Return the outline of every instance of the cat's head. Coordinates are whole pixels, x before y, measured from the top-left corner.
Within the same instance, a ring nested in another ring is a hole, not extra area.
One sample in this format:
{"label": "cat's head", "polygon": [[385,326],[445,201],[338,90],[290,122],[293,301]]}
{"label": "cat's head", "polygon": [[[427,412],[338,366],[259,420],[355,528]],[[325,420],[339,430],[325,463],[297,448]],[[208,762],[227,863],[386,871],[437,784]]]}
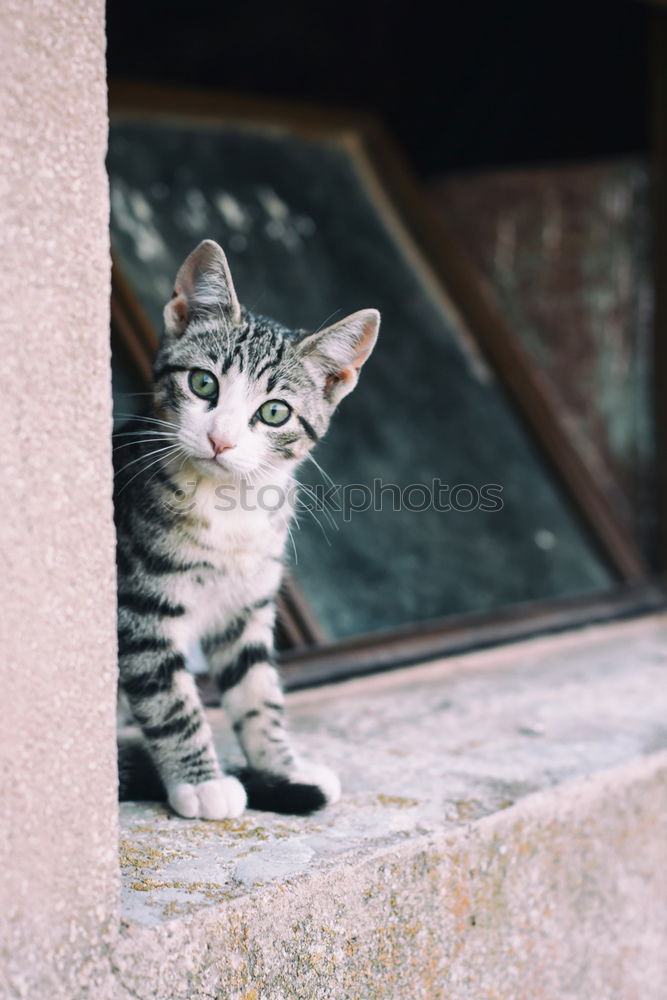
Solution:
{"label": "cat's head", "polygon": [[175,426],[179,442],[200,473],[215,478],[270,476],[271,472],[296,466],[325,432],[337,404],[355,387],[360,370],[375,345],[381,316],[375,309],[362,310],[325,329],[314,332],[292,331],[273,321],[249,313],[239,305],[225,255],[217,243],[206,239],[189,255],[177,274],[174,293],[164,310],[165,332],[154,368],[154,402],[159,415]]}

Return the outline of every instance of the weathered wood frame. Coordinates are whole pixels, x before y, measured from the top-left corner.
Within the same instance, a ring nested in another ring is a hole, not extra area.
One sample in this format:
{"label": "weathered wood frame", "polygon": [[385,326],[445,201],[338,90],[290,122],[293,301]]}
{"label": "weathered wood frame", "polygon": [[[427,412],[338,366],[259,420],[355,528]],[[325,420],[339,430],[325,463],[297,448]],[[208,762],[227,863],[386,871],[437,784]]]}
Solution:
{"label": "weathered wood frame", "polygon": [[[281,655],[288,686],[317,683],[528,636],[655,609],[665,603],[663,591],[652,578],[642,556],[560,424],[547,387],[516,336],[503,317],[491,292],[479,281],[471,262],[440,222],[434,222],[425,199],[402,156],[379,122],[371,116],[211,93],[174,90],[141,85],[114,83],[110,85],[110,116],[243,124],[285,129],[300,137],[325,139],[346,148],[399,243],[437,295],[446,290],[447,302],[454,303],[485,357],[498,376],[513,405],[618,581],[618,588],[590,597],[544,601],[501,609],[491,614],[458,615],[336,642],[327,642],[300,590],[288,581],[281,602],[281,623],[284,637],[293,647]],[[151,360],[157,344],[157,334],[117,263],[113,264],[112,335],[118,339],[146,382],[150,380]]]}

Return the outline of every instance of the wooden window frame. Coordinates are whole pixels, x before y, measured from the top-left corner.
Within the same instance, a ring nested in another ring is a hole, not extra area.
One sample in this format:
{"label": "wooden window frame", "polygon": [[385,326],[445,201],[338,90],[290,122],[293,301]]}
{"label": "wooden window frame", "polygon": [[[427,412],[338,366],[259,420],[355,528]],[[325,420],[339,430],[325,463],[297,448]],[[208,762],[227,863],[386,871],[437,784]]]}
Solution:
{"label": "wooden window frame", "polygon": [[[201,121],[216,124],[276,125],[300,138],[323,139],[343,146],[380,204],[399,222],[392,235],[431,285],[434,281],[459,311],[480,350],[506,391],[512,406],[619,583],[616,587],[598,594],[539,601],[502,608],[492,612],[460,614],[336,641],[328,641],[295,583],[288,579],[280,600],[280,619],[284,637],[293,647],[280,654],[287,686],[292,688],[390,668],[539,634],[647,612],[665,606],[665,592],[562,427],[550,390],[502,314],[493,294],[479,279],[464,251],[433,213],[401,153],[379,121],[371,115],[203,92],[110,82],[110,117]],[[116,260],[113,264],[111,312],[112,337],[149,385],[158,335]]]}

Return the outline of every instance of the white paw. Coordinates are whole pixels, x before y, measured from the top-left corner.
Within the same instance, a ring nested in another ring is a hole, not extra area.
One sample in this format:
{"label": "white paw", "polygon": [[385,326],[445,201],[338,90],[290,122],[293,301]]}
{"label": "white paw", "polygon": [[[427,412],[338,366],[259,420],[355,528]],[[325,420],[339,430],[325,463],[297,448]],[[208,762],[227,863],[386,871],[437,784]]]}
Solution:
{"label": "white paw", "polygon": [[324,765],[319,765],[306,762],[300,762],[295,772],[290,773],[290,781],[299,782],[316,785],[320,788],[329,803],[337,802],[341,795],[341,786],[338,777],[331,769]]}
{"label": "white paw", "polygon": [[234,777],[223,777],[206,781],[197,785],[182,783],[171,786],[168,792],[168,802],[177,814],[187,818],[199,817],[211,820],[218,820],[238,817],[244,811],[247,801],[246,793],[240,782]]}

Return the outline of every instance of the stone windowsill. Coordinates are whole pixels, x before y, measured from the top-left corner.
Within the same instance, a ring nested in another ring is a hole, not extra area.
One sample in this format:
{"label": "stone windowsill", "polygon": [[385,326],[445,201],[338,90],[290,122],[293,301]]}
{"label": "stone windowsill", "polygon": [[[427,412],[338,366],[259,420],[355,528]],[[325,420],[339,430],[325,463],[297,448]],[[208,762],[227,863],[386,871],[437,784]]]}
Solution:
{"label": "stone windowsill", "polygon": [[[667,859],[666,838],[658,838],[656,825],[664,815],[667,733],[667,616],[596,627],[288,696],[290,721],[303,751],[338,770],[345,790],[342,801],[306,819],[249,812],[238,820],[211,823],[178,819],[160,807],[128,803],[121,807],[122,936],[114,958],[119,983],[137,997],[241,997],[252,1000],[298,997],[530,997],[657,997],[667,995],[667,973],[660,955],[667,937],[667,911],[662,897],[652,892],[653,875]],[[210,712],[222,747],[229,742],[221,712]]]}

